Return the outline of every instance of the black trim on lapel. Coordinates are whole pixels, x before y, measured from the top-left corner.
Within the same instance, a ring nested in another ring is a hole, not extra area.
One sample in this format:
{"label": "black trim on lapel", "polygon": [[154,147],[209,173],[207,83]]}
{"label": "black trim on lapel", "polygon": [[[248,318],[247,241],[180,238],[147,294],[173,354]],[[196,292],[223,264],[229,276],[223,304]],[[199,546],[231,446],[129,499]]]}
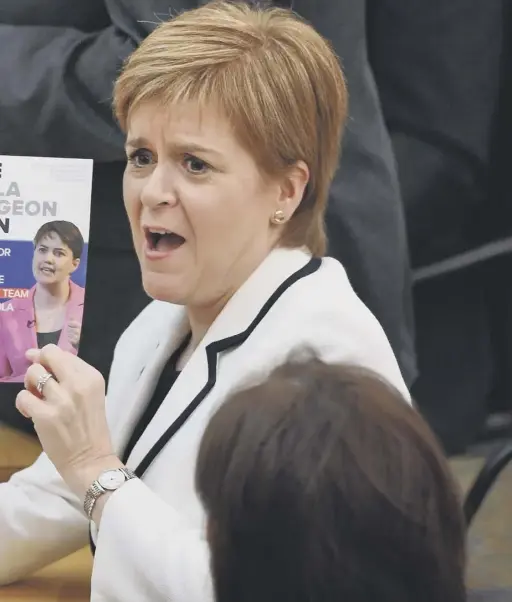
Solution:
{"label": "black trim on lapel", "polygon": [[208,367],[208,379],[204,387],[154,445],[134,471],[140,479],[157,456],[173,436],[183,425],[215,385],[217,376],[217,354],[239,345],[247,339],[283,293],[296,282],[318,270],[322,262],[321,258],[312,258],[308,263],[285,280],[274,292],[265,303],[255,318],[245,331],[229,337],[210,343],[206,348]]}
{"label": "black trim on lapel", "polygon": [[[321,258],[312,258],[305,266],[294,273],[283,282],[267,300],[247,329],[241,333],[210,343],[206,348],[208,367],[208,380],[200,392],[153,446],[134,471],[140,479],[160,452],[196,409],[215,385],[217,376],[217,354],[239,345],[246,340],[285,291],[297,281],[317,271],[320,267],[322,262]],[[94,557],[96,548],[92,538],[91,530],[89,528],[89,541],[92,554]]]}

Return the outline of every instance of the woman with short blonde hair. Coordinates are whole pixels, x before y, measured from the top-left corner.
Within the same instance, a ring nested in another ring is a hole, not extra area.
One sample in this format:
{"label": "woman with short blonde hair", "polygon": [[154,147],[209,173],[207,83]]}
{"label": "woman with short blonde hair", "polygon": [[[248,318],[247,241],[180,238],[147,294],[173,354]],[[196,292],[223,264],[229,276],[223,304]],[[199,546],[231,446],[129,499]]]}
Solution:
{"label": "woman with short blonde hair", "polygon": [[301,159],[309,166],[309,181],[300,204],[281,231],[280,244],[287,247],[307,246],[313,255],[322,256],[326,251],[324,216],[329,188],[337,167],[342,130],[347,114],[347,91],[338,60],[328,42],[297,16],[284,9],[257,11],[247,5],[214,2],[197,11],[190,11],[161,26],[144,41],[128,62],[115,87],[114,103],[116,115],[122,128],[126,130],[131,112],[144,103],[156,103],[169,110],[176,104],[191,101],[203,108],[214,105],[222,114],[227,115],[239,142],[253,155],[261,169],[270,176],[279,175]]}
{"label": "woman with short blonde hair", "polygon": [[104,381],[92,367],[52,346],[28,353],[32,364],[16,406],[33,420],[46,454],[0,489],[0,582],[11,581],[82,546],[89,531],[96,550],[91,599],[202,602],[212,599],[204,511],[194,488],[194,470],[201,436],[214,410],[249,378],[261,379],[292,353],[306,347],[327,363],[347,361],[365,366],[390,381],[408,399],[408,393],[390,345],[379,323],[355,294],[340,262],[323,256],[325,249],[323,222],[328,188],[337,167],[341,133],[346,115],[347,97],[341,67],[329,44],[316,31],[291,12],[216,1],[161,24],[129,59],[115,87],[115,111],[126,134],[127,165],[124,178],[124,197],[145,290],[155,300],[128,328],[117,345],[105,404]]}

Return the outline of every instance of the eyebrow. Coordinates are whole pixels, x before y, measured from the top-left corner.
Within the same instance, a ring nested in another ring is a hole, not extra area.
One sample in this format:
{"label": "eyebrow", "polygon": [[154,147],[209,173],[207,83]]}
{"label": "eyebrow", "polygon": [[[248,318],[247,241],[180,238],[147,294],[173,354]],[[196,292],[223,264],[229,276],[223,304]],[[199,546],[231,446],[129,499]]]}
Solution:
{"label": "eyebrow", "polygon": [[[197,153],[201,153],[213,155],[219,158],[224,156],[218,151],[201,145],[197,143],[183,141],[168,145],[174,152]],[[134,149],[138,148],[151,146],[149,142],[145,137],[137,137],[135,138],[131,138],[126,141],[125,147]]]}
{"label": "eyebrow", "polygon": [[[41,248],[45,248],[45,249],[49,248],[48,245],[41,243],[37,243],[37,246]],[[65,252],[67,250],[64,248],[58,247],[54,247],[53,250],[56,251],[61,251]]]}
{"label": "eyebrow", "polygon": [[144,147],[149,145],[148,141],[144,138],[142,137],[139,137],[135,138],[130,138],[126,140],[125,147],[136,148]]}

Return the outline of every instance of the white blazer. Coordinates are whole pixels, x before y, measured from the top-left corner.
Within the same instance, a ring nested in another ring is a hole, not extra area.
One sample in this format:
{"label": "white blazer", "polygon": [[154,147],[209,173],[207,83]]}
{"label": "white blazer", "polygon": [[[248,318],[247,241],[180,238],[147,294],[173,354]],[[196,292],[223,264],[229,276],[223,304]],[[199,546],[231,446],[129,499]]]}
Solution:
{"label": "white blazer", "polygon": [[[132,451],[127,464],[134,470],[144,461],[147,468],[141,480],[131,480],[114,493],[105,505],[99,533],[92,529],[97,545],[92,581],[92,601],[183,602],[211,602],[213,598],[209,569],[209,553],[205,537],[205,516],[193,485],[196,457],[201,436],[213,412],[233,390],[264,376],[296,351],[309,348],[327,362],[350,362],[370,368],[389,380],[409,400],[408,393],[387,338],[377,321],[355,294],[340,263],[330,258],[313,260],[304,250],[274,250],[227,304],[189,360],[149,426]],[[0,584],[11,582],[87,544],[89,525],[81,509],[82,503],[67,488],[44,452],[32,466],[16,474],[9,482],[0,486]],[[184,308],[163,302],[153,302],[138,316],[121,337],[116,348],[107,395],[107,414],[116,450],[120,453],[156,384],[163,365],[189,329]]]}

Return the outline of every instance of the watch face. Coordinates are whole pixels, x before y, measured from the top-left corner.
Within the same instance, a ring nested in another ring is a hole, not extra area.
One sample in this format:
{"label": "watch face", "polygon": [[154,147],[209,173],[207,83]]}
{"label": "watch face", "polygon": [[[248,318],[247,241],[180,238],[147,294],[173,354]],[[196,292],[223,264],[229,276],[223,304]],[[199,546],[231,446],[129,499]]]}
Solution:
{"label": "watch face", "polygon": [[124,473],[119,470],[110,470],[106,471],[99,476],[98,481],[103,488],[109,490],[114,490],[118,488],[126,479]]}

